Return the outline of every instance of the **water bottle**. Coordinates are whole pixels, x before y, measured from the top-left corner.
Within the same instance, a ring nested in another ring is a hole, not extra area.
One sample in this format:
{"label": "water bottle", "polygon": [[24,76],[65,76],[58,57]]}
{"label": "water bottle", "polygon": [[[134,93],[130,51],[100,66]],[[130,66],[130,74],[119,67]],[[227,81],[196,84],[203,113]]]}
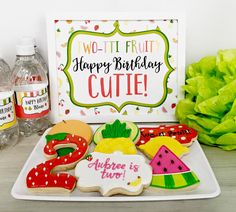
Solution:
{"label": "water bottle", "polygon": [[41,64],[44,70],[44,72],[45,70],[47,75],[48,73],[48,68],[47,64],[44,59],[40,53],[36,44],[36,40],[33,37],[27,36],[23,37],[20,40],[20,45],[33,45],[35,50],[35,57],[37,61]]}
{"label": "water bottle", "polygon": [[47,118],[49,110],[48,89],[48,81],[47,77],[46,72],[43,68],[39,63],[35,56],[35,49],[33,45],[22,45],[17,45],[17,59],[13,71],[13,82],[16,102],[15,106],[16,110],[16,115],[18,119],[20,133],[26,136],[28,136],[34,133],[42,131],[48,128],[49,122]]}
{"label": "water bottle", "polygon": [[17,143],[19,136],[19,128],[18,123],[16,118],[14,100],[14,93],[12,89],[11,76],[12,73],[8,65],[2,58],[1,52],[0,54],[0,149],[11,146],[15,145]]}

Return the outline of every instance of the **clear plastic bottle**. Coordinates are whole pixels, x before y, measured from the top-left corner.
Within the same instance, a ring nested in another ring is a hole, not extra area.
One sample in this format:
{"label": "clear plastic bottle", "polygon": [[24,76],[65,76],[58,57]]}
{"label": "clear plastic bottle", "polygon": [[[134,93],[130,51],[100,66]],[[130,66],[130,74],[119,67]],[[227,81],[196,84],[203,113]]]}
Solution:
{"label": "clear plastic bottle", "polygon": [[42,56],[39,51],[37,46],[35,38],[34,38],[30,36],[24,36],[26,37],[22,37],[20,40],[20,45],[33,45],[35,50],[35,57],[42,66],[47,75],[48,75],[48,68],[47,64]]}
{"label": "clear plastic bottle", "polygon": [[12,73],[8,65],[2,58],[1,52],[0,54],[0,149],[6,148],[6,147],[15,145],[17,143],[19,136],[19,128],[18,123],[16,118],[14,100],[14,93],[12,89],[11,76]]}
{"label": "clear plastic bottle", "polygon": [[13,82],[16,100],[16,105],[15,103],[16,110],[16,114],[19,123],[20,133],[26,136],[28,136],[34,133],[42,131],[48,128],[49,122],[47,116],[49,111],[48,88],[48,81],[46,73],[42,66],[38,62],[35,57],[35,50],[33,45],[17,45],[17,59],[13,71]]}

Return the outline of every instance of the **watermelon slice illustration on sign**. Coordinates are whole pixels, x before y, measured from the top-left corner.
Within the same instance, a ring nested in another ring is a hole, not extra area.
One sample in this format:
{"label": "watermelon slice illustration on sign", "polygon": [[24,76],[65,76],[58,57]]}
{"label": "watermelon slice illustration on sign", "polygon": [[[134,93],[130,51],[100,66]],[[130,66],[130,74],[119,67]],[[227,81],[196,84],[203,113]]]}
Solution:
{"label": "watermelon slice illustration on sign", "polygon": [[184,189],[188,188],[191,189],[196,188],[200,181],[194,172],[190,170],[190,168],[180,159],[169,149],[165,146],[163,145],[156,154],[154,158],[151,160],[150,165],[152,166],[153,170],[153,174],[152,181],[150,186],[154,188],[174,190],[177,189]]}

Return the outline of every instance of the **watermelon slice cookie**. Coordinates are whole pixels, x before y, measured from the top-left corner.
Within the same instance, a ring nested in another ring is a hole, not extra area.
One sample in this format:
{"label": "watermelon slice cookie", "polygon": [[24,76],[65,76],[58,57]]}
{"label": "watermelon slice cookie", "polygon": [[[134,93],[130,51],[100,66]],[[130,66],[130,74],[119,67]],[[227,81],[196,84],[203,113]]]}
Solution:
{"label": "watermelon slice cookie", "polygon": [[170,190],[191,188],[192,189],[196,187],[199,183],[200,181],[194,172],[190,170],[188,166],[169,149],[165,146],[163,145],[159,150],[151,161],[150,164],[152,166],[153,170],[153,174],[152,181],[150,186],[153,188],[166,189]]}
{"label": "watermelon slice cookie", "polygon": [[[58,123],[51,128],[45,138],[46,138],[46,143],[48,143],[53,140],[62,141],[63,141],[69,138],[67,137],[76,136],[80,136],[84,138],[87,142],[89,145],[92,139],[92,131],[91,127],[87,124],[78,120],[62,120],[64,121]],[[57,150],[58,157],[59,156],[64,156],[74,151],[74,149],[73,148],[65,147],[66,148],[61,148]]]}
{"label": "watermelon slice cookie", "polygon": [[197,132],[193,129],[183,124],[179,124],[175,125],[172,125],[168,126],[162,125],[158,127],[146,127],[140,128],[140,130],[141,134],[140,139],[136,144],[138,146],[142,145],[146,143],[151,139],[158,136],[168,136],[173,138],[180,142],[181,144],[186,146],[190,146],[194,140],[196,140],[198,135]]}

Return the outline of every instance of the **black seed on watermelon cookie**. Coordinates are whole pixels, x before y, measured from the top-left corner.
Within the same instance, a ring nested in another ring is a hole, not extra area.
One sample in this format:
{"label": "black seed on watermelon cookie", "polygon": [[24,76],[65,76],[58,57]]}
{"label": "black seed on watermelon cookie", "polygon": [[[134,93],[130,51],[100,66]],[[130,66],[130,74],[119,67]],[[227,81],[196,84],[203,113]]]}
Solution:
{"label": "black seed on watermelon cookie", "polygon": [[165,174],[166,172],[166,171],[163,170],[166,168],[167,170],[167,173],[177,173],[181,170],[184,172],[190,171],[190,170],[174,153],[169,149],[166,146],[162,145],[159,150],[151,161],[150,164],[153,168],[153,173],[156,174]]}

